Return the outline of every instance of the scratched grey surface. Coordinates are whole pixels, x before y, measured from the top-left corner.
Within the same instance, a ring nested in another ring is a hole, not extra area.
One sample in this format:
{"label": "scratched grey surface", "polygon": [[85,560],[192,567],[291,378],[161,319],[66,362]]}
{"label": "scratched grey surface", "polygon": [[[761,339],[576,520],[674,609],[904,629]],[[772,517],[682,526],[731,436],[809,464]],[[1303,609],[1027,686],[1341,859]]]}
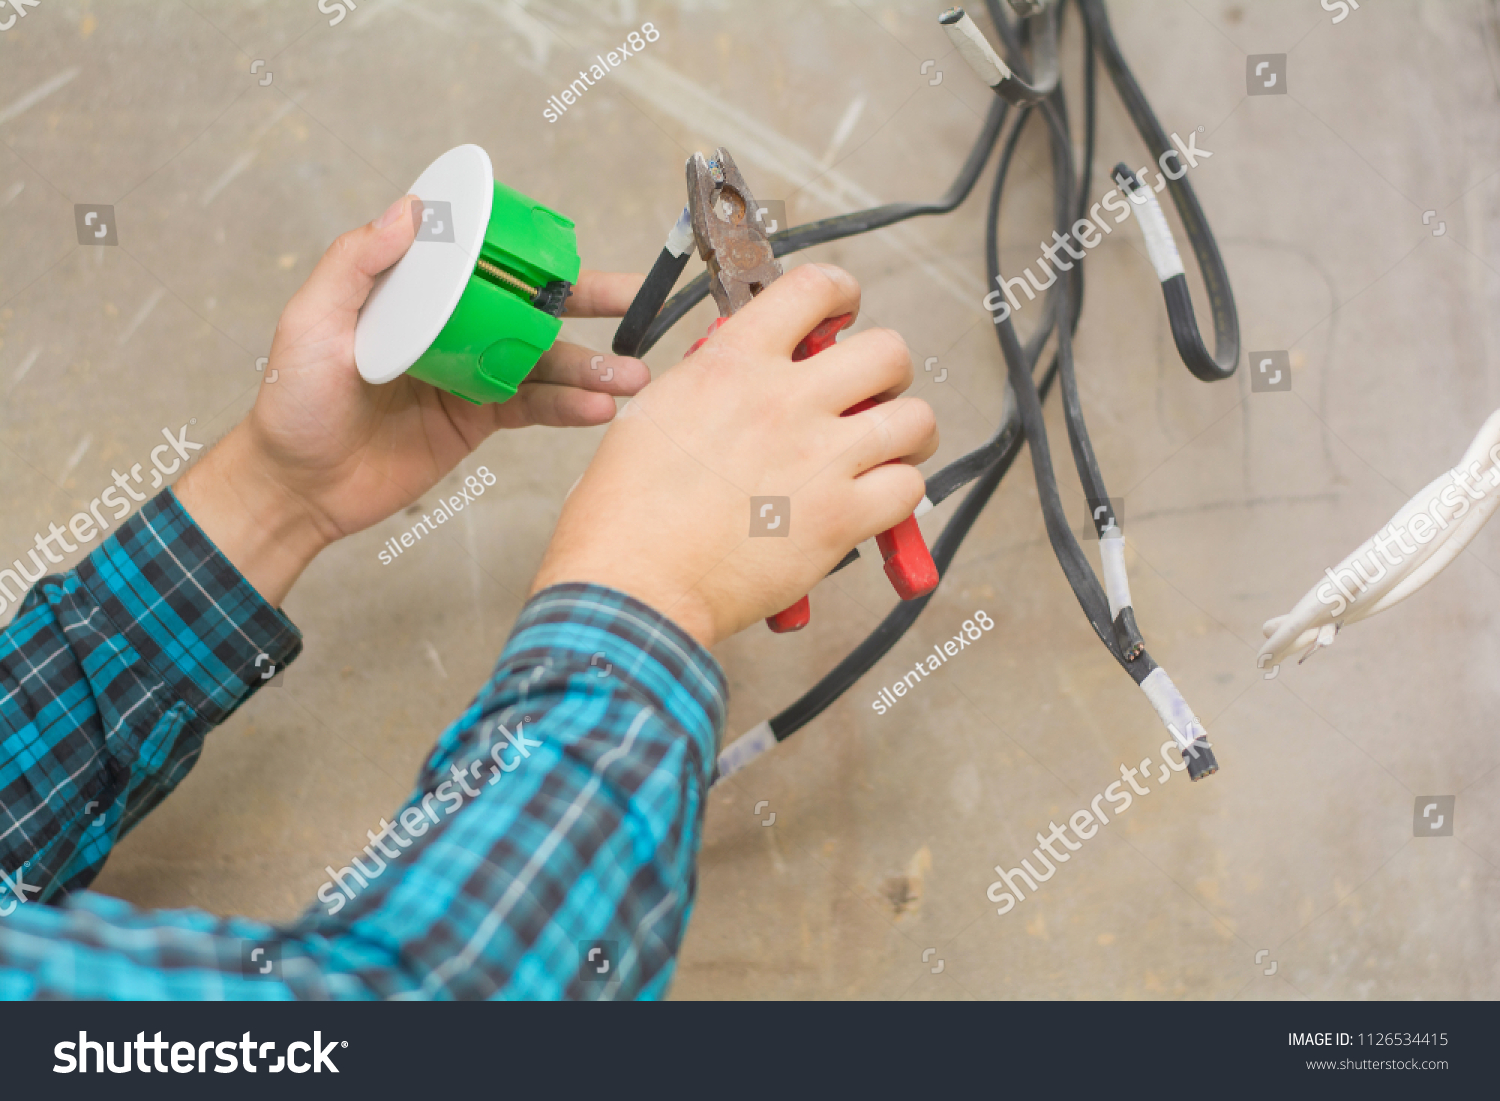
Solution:
{"label": "scratched grey surface", "polygon": [[[673,993],[692,998],[1419,998],[1500,996],[1500,749],[1496,735],[1500,529],[1492,529],[1419,597],[1341,635],[1334,649],[1266,681],[1252,664],[1260,628],[1460,455],[1497,395],[1497,13],[1492,2],[1366,4],[1337,26],[1315,0],[1116,2],[1118,38],[1164,123],[1214,153],[1191,173],[1234,277],[1246,350],[1289,350],[1294,392],[1251,395],[1246,379],[1200,384],[1176,360],[1155,279],[1129,223],[1093,252],[1078,351],[1083,399],[1111,493],[1124,497],[1133,595],[1148,643],[1210,728],[1224,771],[1194,786],[1181,774],[1153,787],[1005,917],[985,897],[997,863],[1013,868],[1044,833],[1157,748],[1165,735],[1144,699],[1095,641],[1050,554],[1024,454],[910,636],[835,708],[709,798],[698,897]],[[503,180],[575,217],[588,265],[638,270],[651,261],[682,198],[682,158],[724,143],[762,198],[786,198],[793,221],[942,192],[965,155],[989,95],[950,55],[932,3],[364,1],[334,27],[312,0],[238,4],[44,0],[0,37],[0,557],[7,561],[105,487],[112,467],[144,460],[166,425],[219,435],[249,408],[277,313],[334,235],[381,212],[439,152],[466,141],[487,147]],[[290,919],[406,795],[431,741],[471,698],[502,645],[560,506],[600,434],[533,429],[492,439],[474,456],[506,479],[453,527],[388,567],[376,555],[403,516],[328,551],[286,602],[308,645],[300,661],[215,733],[187,782],[120,847],[95,886],[138,904]],[[817,250],[862,279],[863,320],[903,331],[944,436],[933,470],[989,435],[1003,407],[998,352],[983,312],[982,212],[977,198],[956,213]],[[790,701],[878,622],[894,598],[868,561],[817,588],[812,627],[792,638],[754,629],[722,646],[736,734]],[[1005,213],[1006,270],[1034,261],[1051,190],[1037,136],[1025,141]],[[882,717],[870,708],[876,692],[982,608],[998,625]],[[580,66],[649,19],[663,35],[550,125],[541,109]],[[1141,146],[1106,86],[1099,167],[1142,160]],[[1246,98],[1245,55],[1288,52],[1287,95]],[[119,247],[76,244],[73,203],[114,204]],[[1453,837],[1413,838],[1415,797],[1457,795]],[[664,371],[709,319],[703,306],[648,358]],[[605,347],[611,324],[569,322],[567,336]],[[1083,498],[1063,469],[1065,504],[1083,527]],[[1055,457],[1068,461],[1061,417],[1048,405]],[[1064,40],[1076,83],[1077,27]]]}

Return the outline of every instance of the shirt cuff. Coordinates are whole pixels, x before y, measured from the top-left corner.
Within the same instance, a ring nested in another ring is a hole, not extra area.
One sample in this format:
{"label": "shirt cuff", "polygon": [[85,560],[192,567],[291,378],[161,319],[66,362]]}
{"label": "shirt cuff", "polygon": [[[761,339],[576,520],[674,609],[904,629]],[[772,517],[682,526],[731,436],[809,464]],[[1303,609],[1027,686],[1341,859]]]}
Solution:
{"label": "shirt cuff", "polygon": [[727,677],[714,657],[670,618],[623,592],[592,584],[566,583],[547,588],[532,598],[522,611],[497,666],[496,681],[519,669],[576,665],[596,677],[618,677],[693,739],[704,786],[708,785],[727,711]]}
{"label": "shirt cuff", "polygon": [[147,503],[75,569],[78,582],[144,661],[170,686],[170,690],[210,724],[218,724],[302,652],[301,632],[277,609],[272,607],[217,548],[177,500],[169,488]]}

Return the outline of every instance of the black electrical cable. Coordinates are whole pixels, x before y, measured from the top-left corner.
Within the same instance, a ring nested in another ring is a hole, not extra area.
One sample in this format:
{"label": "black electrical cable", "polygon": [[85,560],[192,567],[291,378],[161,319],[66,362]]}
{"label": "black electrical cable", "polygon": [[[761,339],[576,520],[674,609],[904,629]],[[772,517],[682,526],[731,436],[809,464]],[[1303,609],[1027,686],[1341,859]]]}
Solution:
{"label": "black electrical cable", "polygon": [[[643,355],[646,333],[693,255],[693,249],[690,245],[679,255],[668,246],[664,246],[642,285],[638,290],[620,324],[612,341],[612,350],[616,355],[631,356]],[[707,294],[707,278],[703,276],[703,292]]]}
{"label": "black electrical cable", "polygon": [[[1195,376],[1204,381],[1226,380],[1239,365],[1240,341],[1237,314],[1229,278],[1207,220],[1185,173],[1191,165],[1183,161],[1184,151],[1169,140],[1125,60],[1112,31],[1103,0],[1076,0],[1096,39],[1106,67],[1120,97],[1137,130],[1160,167],[1194,253],[1209,300],[1216,341],[1214,354],[1208,352],[1197,324],[1185,275],[1176,275],[1162,284],[1174,342],[1184,363]],[[1164,161],[1170,152],[1179,160],[1178,179],[1171,179]]]}
{"label": "black electrical cable", "polygon": [[[1031,375],[1007,309],[997,317],[997,330],[1027,440],[1031,446],[1033,470],[1046,528],[1056,557],[1090,623],[1104,646],[1140,686],[1159,668],[1145,648],[1128,602],[1117,616],[1064,517],[1039,400],[1032,387]],[[1073,304],[1066,289],[1084,256],[1064,244],[1075,212],[1081,216],[1072,194],[1073,175],[1071,138],[1058,105],[1049,100],[1040,105],[1047,122],[1058,210],[1054,241],[1076,259],[1071,263],[1057,257],[1056,248],[1049,252],[1054,267],[1049,284],[1064,288],[1057,300],[1064,312]],[[1057,318],[1058,359],[1065,418],[1080,483],[1091,501],[1107,501],[1107,492],[1087,432],[1073,364],[1071,337],[1076,320],[1065,316]],[[998,259],[998,220],[1001,189],[994,189],[985,240],[988,275],[999,286],[1004,287]],[[1206,741],[1193,740],[1187,766],[1192,780],[1218,770]]]}
{"label": "black electrical cable", "polygon": [[[1011,421],[1007,421],[989,441],[933,474],[927,481],[926,497],[934,506],[979,475],[1001,456]],[[1083,21],[1084,133],[1084,154],[1078,193],[1081,197],[1088,193],[1097,134],[1097,87],[1091,24]],[[1002,153],[998,174],[1003,180],[1031,108],[1025,108],[1008,138]],[[985,0],[991,17],[995,23],[1012,54],[1017,52],[1019,44],[1000,11],[1000,0]],[[1049,292],[1043,323],[1028,345],[1028,362],[1035,364],[1036,354],[1030,346],[1033,341],[1039,346],[1050,333],[1055,320]],[[1073,283],[1073,310],[1076,318],[1081,311],[1083,292],[1083,274],[1081,266]]]}
{"label": "black electrical cable", "polygon": [[[1041,407],[1023,350],[1008,314],[997,321],[996,329],[1031,455],[1033,470],[1047,533],[1057,559],[1093,629],[1108,650],[1138,684],[1157,666],[1143,649],[1135,660],[1126,660],[1115,637],[1107,598],[1066,520],[1062,506]],[[1062,316],[1057,326],[1059,371],[1064,395],[1064,409],[1079,475],[1089,497],[1107,498],[1083,421],[1071,351],[1071,328],[1076,326],[1076,316]],[[1073,197],[1070,140],[1050,102],[1041,106],[1049,125],[1049,140],[1053,156],[1058,231],[1071,224],[1078,205]],[[1001,189],[993,190],[985,239],[987,274],[999,286],[998,229]],[[1073,271],[1059,264],[1053,274],[1058,288],[1070,287]],[[1067,292],[1058,295],[1059,307],[1066,311],[1071,304]]]}
{"label": "black electrical cable", "polygon": [[[933,474],[927,480],[926,497],[934,505],[939,504],[958,489],[981,475],[1000,457],[1008,443],[1016,419],[1012,416],[1005,421],[991,439]],[[1034,365],[1040,354],[1041,346],[1050,337],[1055,322],[1054,289],[1047,293],[1044,318],[1027,343],[1027,361]],[[1022,110],[1003,147],[996,178],[1004,180],[1031,109]],[[1077,285],[1081,295],[1081,282]]]}
{"label": "black electrical cable", "polygon": [[[1070,327],[1059,328],[1059,358],[1065,420],[1076,471],[1094,517],[1098,516],[1096,509],[1104,508],[1111,524],[1114,520],[1108,493],[1087,429],[1075,372]],[[1116,645],[1113,651],[1139,683],[1154,667],[1145,647],[1132,607],[1128,603],[1112,619],[1111,628]],[[1042,105],[1050,129],[1054,177],[1072,181],[1071,143],[1065,122],[1050,102]],[[1059,228],[1053,239],[1062,242],[1065,229]],[[1053,251],[1054,264],[1066,264]],[[1080,208],[1075,212],[1082,216],[1080,191]],[[1081,274],[1081,266],[1073,278]]]}

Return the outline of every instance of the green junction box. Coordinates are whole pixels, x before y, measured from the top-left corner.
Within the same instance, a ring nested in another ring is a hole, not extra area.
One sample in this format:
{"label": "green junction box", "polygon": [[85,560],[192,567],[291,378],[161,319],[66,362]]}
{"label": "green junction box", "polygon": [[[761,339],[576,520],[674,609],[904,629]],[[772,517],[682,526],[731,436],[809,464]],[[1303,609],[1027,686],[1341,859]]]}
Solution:
{"label": "green junction box", "polygon": [[581,268],[573,221],[497,181],[493,183],[493,207],[477,264],[453,313],[432,344],[409,369],[409,374],[475,403],[501,402],[510,398],[558,336],[562,323],[559,315]]}
{"label": "green junction box", "polygon": [[559,335],[563,309],[581,270],[573,221],[496,180],[489,157],[481,147],[464,144],[434,161],[410,189],[422,202],[415,240],[402,258],[378,278],[356,325],[355,359],[364,380],[382,385],[406,374],[477,404],[509,400]]}

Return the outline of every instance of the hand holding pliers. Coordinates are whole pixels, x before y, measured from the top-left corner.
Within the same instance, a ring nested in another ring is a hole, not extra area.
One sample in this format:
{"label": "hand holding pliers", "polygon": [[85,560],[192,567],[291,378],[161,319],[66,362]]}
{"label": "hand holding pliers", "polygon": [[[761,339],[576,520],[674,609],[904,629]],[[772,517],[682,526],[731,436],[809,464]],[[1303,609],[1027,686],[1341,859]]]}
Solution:
{"label": "hand holding pliers", "polygon": [[[721,315],[687,353],[693,354],[721,324],[783,274],[772,248],[758,205],[729,153],[720,146],[710,159],[697,152],[687,162],[688,215],[695,243],[708,268],[709,287]],[[938,572],[913,514],[876,538],[887,575],[901,599],[910,600],[930,593],[938,584]],[[852,314],[822,320],[797,346],[792,357],[795,362],[806,359],[834,345],[838,333],[852,322]],[[779,633],[802,629],[810,620],[810,605],[806,595],[790,607],[766,620],[771,629]],[[872,397],[845,411],[845,416],[864,411],[877,403]]]}

